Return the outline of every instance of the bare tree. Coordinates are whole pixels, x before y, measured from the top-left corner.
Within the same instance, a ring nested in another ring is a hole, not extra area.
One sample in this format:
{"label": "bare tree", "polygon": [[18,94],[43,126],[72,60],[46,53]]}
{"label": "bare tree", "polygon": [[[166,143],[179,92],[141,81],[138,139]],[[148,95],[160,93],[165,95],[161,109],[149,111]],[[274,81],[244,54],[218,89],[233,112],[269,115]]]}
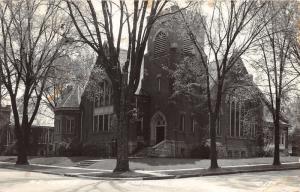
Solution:
{"label": "bare tree", "polygon": [[[1,81],[6,88],[10,97],[10,101],[14,118],[15,132],[17,140],[17,146],[18,156],[16,164],[28,164],[27,158],[29,147],[29,139],[31,126],[37,114],[49,72],[49,70],[56,59],[65,53],[63,47],[66,43],[65,36],[68,31],[69,25],[63,17],[58,8],[59,1],[54,1],[38,0],[34,1],[24,0],[16,1],[12,0],[0,1],[0,64],[0,73]],[[21,107],[16,103],[20,98],[22,101]]]}
{"label": "bare tree", "polygon": [[[259,18],[264,22],[267,23],[262,31],[261,35],[265,37],[259,41],[260,52],[262,53],[260,59],[255,62],[255,68],[264,73],[262,79],[266,81],[266,91],[273,120],[274,128],[274,156],[273,165],[280,165],[279,143],[280,141],[280,121],[283,118],[281,114],[282,110],[282,103],[292,89],[296,86],[295,81],[299,75],[292,70],[293,66],[289,59],[292,48],[292,37],[295,30],[295,15],[297,11],[297,3],[290,1],[285,1],[281,2],[269,2],[268,6],[270,10],[269,15],[265,15]],[[271,23],[266,21],[272,17]],[[277,14],[273,17],[274,12]]]}
{"label": "bare tree", "polygon": [[[218,168],[216,144],[216,121],[219,113],[224,87],[224,82],[230,70],[234,66],[244,53],[248,51],[257,39],[265,24],[261,22],[257,22],[256,17],[258,13],[264,14],[267,12],[265,2],[255,1],[219,1],[217,0],[207,5],[202,2],[196,2],[193,6],[193,16],[187,16],[182,12],[183,22],[188,34],[195,47],[199,60],[197,64],[203,69],[205,76],[205,89],[207,99],[207,103],[210,119],[210,142],[211,152],[210,156],[211,162],[210,168]],[[203,31],[200,31],[192,27],[196,20],[200,24]],[[204,33],[205,39],[204,44],[198,36]],[[211,84],[215,84],[212,89]]]}
{"label": "bare tree", "polygon": [[46,83],[43,95],[43,103],[49,107],[53,111],[59,104],[66,90],[70,86],[78,86],[81,88],[83,88],[88,80],[89,74],[91,70],[95,59],[93,54],[87,53],[87,51],[91,51],[88,47],[85,46],[81,47],[73,48],[73,51],[64,57],[59,58],[52,66],[49,72],[49,76]]}
{"label": "bare tree", "polygon": [[[149,1],[148,0],[142,1],[134,0],[131,4],[124,1],[106,1],[102,0],[100,6],[95,8],[94,4],[91,0],[87,0],[87,7],[81,6],[77,1],[67,1],[69,12],[82,41],[89,45],[98,55],[96,63],[103,69],[112,83],[114,112],[117,117],[117,163],[114,171],[129,171],[128,154],[128,130],[131,108],[130,103],[138,86],[140,79],[140,71],[146,45],[153,23],[161,16],[161,12],[168,2],[167,0]],[[125,45],[128,46],[127,51],[127,61],[124,63],[120,63],[120,56],[121,42],[125,40]],[[123,39],[125,33],[129,38]],[[99,10],[100,15],[96,11]]]}

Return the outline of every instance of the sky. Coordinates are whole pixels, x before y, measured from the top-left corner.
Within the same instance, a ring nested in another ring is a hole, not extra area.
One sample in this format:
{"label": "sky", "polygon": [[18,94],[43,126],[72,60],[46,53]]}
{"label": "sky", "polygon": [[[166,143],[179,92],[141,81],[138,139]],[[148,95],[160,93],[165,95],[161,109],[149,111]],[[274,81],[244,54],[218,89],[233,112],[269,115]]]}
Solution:
{"label": "sky", "polygon": [[[209,15],[212,11],[214,0],[208,0],[203,2],[203,11],[204,15]],[[117,34],[119,26],[119,17],[120,15],[116,7],[113,9],[114,15],[114,24],[113,22],[114,28],[114,33]],[[127,49],[128,36],[127,33],[127,28],[125,27],[123,31],[122,40],[122,44],[121,45],[123,49]],[[257,74],[255,70],[251,66],[247,59],[245,59],[244,62],[247,68],[249,73],[253,75],[255,81],[257,78]],[[92,0],[96,9],[97,13],[101,13],[101,7],[100,0]],[[53,123],[53,119],[52,118],[48,118],[48,120],[44,119],[46,120],[41,119],[40,122],[41,123],[45,122],[44,123],[48,125]],[[125,1],[128,5],[129,10],[133,10],[133,0],[125,0]],[[187,1],[183,0],[177,0],[176,3],[181,7],[185,6]],[[42,105],[42,107],[39,111],[45,111],[45,110]],[[148,6],[150,10],[152,0],[151,2],[150,0],[150,2]],[[51,113],[46,112],[48,113],[44,116],[49,116]],[[98,14],[100,19],[102,14]],[[249,55],[251,56],[249,57],[255,57],[255,53],[253,56]],[[5,103],[8,104],[8,102]]]}

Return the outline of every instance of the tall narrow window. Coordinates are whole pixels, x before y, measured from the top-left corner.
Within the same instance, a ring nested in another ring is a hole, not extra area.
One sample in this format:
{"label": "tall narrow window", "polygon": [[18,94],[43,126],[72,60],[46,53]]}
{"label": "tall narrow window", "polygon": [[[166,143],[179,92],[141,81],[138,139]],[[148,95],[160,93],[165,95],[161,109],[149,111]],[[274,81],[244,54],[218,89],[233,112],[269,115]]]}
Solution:
{"label": "tall narrow window", "polygon": [[65,123],[64,132],[67,133],[68,133],[69,125],[69,120],[67,119],[66,118]]}
{"label": "tall narrow window", "polygon": [[75,127],[75,121],[73,120],[71,120],[71,131],[70,129],[71,133],[74,133]]}
{"label": "tall narrow window", "polygon": [[283,131],[280,136],[281,136],[281,144],[284,145],[285,143],[285,133]]}
{"label": "tall narrow window", "polygon": [[112,97],[112,87],[110,85],[109,90],[109,105],[112,105],[113,104]]}
{"label": "tall narrow window", "polygon": [[257,127],[256,122],[254,122],[253,131],[253,137],[256,137],[256,125]]}
{"label": "tall narrow window", "polygon": [[240,109],[239,102],[236,102],[235,111],[235,126],[236,132],[235,132],[237,137],[240,136]]}
{"label": "tall narrow window", "polygon": [[185,127],[185,116],[186,115],[182,114],[180,116],[180,130],[183,131],[184,131]]}
{"label": "tall narrow window", "polygon": [[167,52],[167,46],[168,48],[167,41],[167,36],[164,32],[160,32],[156,35],[154,43],[154,57],[158,57],[166,54]]}
{"label": "tall narrow window", "polygon": [[161,77],[157,77],[157,89],[160,93],[161,89]]}
{"label": "tall narrow window", "polygon": [[230,109],[230,131],[231,129],[230,133],[230,136],[234,137],[235,135],[235,102],[233,102],[235,101],[231,102]]}
{"label": "tall narrow window", "polygon": [[141,120],[136,121],[136,131],[137,129],[136,133],[137,131],[137,136],[143,136],[143,118],[139,119]]}
{"label": "tall narrow window", "polygon": [[108,120],[108,114],[104,115],[104,129],[102,130],[107,131],[108,131],[108,122],[109,118]]}
{"label": "tall narrow window", "polygon": [[193,133],[195,133],[196,125],[196,121],[192,116],[191,120],[192,132]]}
{"label": "tall narrow window", "polygon": [[113,129],[113,114],[110,114],[109,121],[109,131]]}
{"label": "tall narrow window", "polygon": [[245,125],[245,106],[243,105],[241,105],[240,120],[240,136],[243,137],[244,135],[245,127],[244,129]]}
{"label": "tall narrow window", "polygon": [[103,131],[103,115],[99,115],[99,126],[98,131]]}
{"label": "tall narrow window", "polygon": [[100,85],[99,102],[100,103],[99,106],[101,106],[105,105],[105,93],[104,89],[105,85],[105,82],[101,82]]}
{"label": "tall narrow window", "polygon": [[109,89],[110,87],[107,81],[105,83],[104,93],[105,101],[105,105],[109,105]]}
{"label": "tall narrow window", "polygon": [[98,129],[98,116],[94,116],[94,121],[93,132],[96,132]]}

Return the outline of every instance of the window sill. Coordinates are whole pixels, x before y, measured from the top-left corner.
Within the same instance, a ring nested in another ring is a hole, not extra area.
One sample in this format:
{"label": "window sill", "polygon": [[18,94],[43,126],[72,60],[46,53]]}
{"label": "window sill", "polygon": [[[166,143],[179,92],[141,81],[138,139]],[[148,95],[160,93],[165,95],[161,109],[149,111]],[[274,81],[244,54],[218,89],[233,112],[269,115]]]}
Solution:
{"label": "window sill", "polygon": [[91,132],[91,134],[105,134],[114,133],[111,131],[94,131],[96,132]]}
{"label": "window sill", "polygon": [[251,139],[249,140],[254,140],[257,138],[249,137],[251,138],[245,137],[236,137],[230,136],[227,138],[232,139],[237,139],[246,140]]}

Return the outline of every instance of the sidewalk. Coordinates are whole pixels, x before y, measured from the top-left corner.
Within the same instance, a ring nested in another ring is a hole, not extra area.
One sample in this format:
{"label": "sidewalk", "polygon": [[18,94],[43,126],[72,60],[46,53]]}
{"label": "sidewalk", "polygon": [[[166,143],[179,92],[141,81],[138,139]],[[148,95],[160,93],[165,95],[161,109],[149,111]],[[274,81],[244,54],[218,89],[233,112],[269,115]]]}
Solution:
{"label": "sidewalk", "polygon": [[[13,157],[5,158],[0,156],[0,168],[5,168],[53,174],[76,177],[94,179],[137,179],[135,180],[166,179],[205,176],[229,174],[252,172],[273,171],[296,169],[300,169],[299,157],[281,157],[282,166],[271,166],[272,158],[233,159],[220,159],[219,164],[221,168],[213,170],[207,169],[209,166],[209,160],[189,159],[179,159],[157,158],[135,159],[130,159],[130,166],[132,171],[124,173],[112,173],[115,163],[115,159],[94,159],[83,157],[78,157],[76,161],[67,163],[68,161],[64,157],[38,158],[39,160],[33,158],[30,161],[31,165],[15,165]],[[92,164],[86,167],[75,167],[81,160],[85,161],[87,160],[93,162]],[[43,163],[36,163],[38,162],[45,162]]]}

